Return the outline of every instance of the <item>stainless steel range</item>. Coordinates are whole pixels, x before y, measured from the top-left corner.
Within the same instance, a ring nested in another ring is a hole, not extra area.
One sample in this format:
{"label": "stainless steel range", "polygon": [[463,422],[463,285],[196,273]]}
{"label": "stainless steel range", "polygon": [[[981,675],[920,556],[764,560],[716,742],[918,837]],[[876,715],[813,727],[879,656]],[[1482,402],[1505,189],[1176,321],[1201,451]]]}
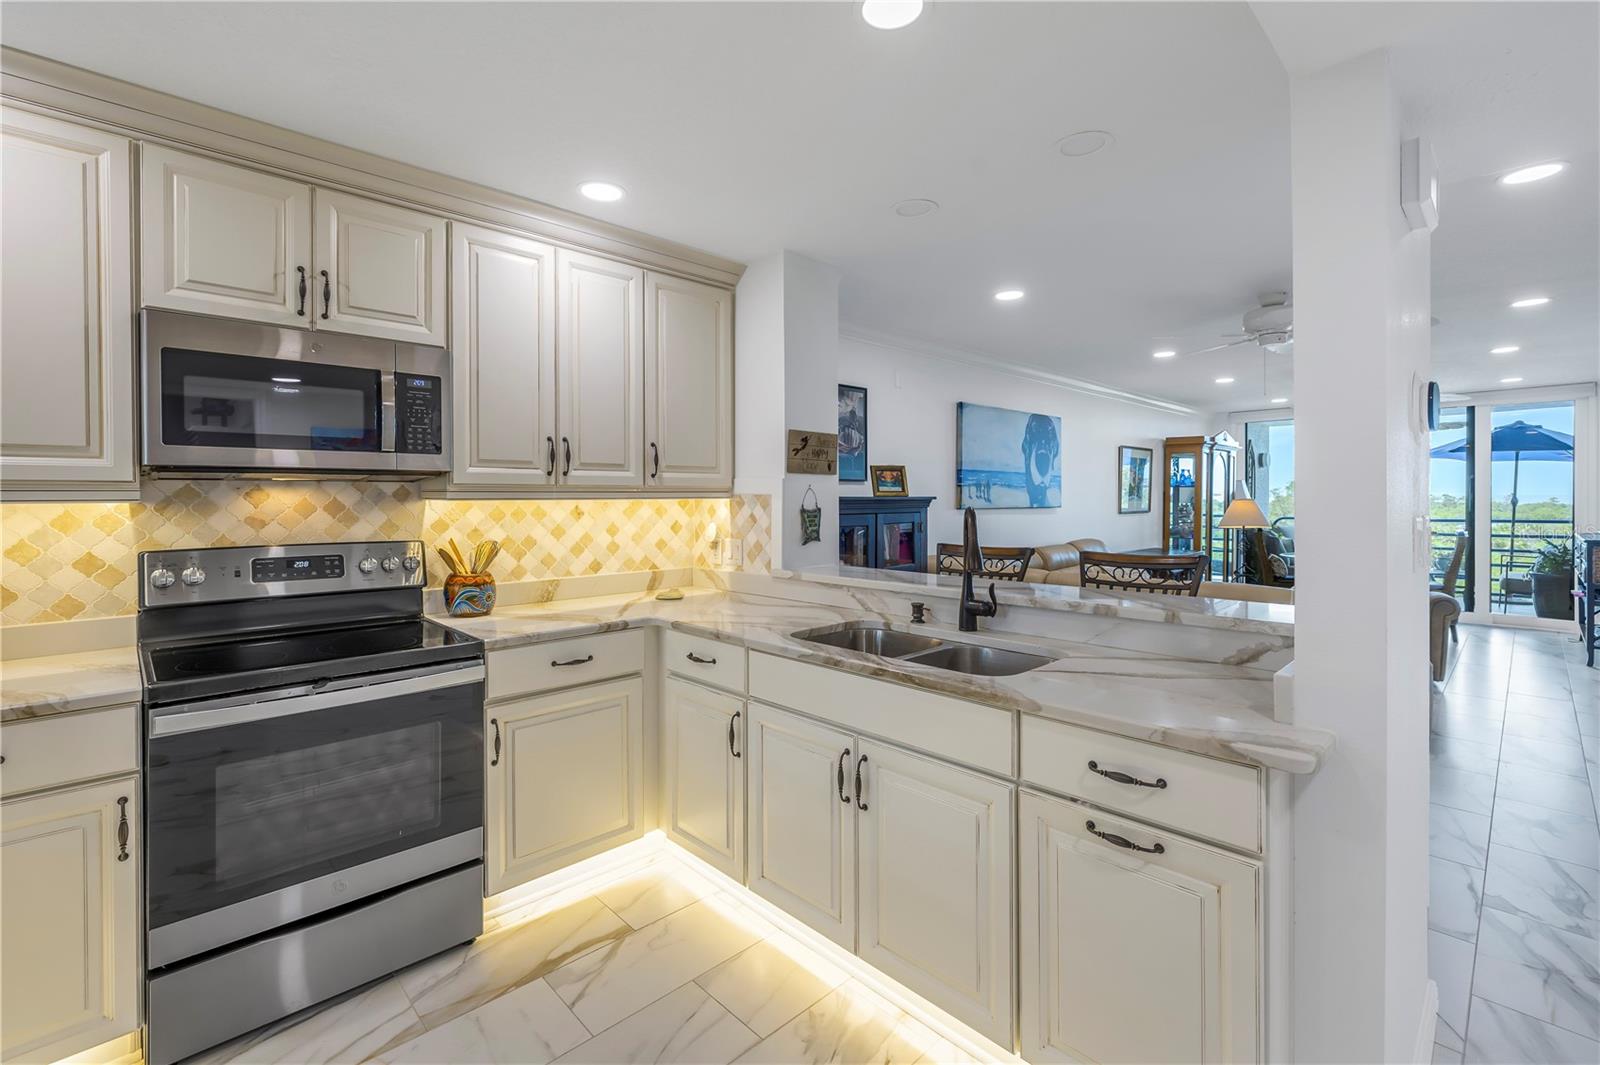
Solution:
{"label": "stainless steel range", "polygon": [[484,654],[481,642],[422,618],[423,544],[403,541],[148,552],[140,557],[139,651],[145,687],[146,953],[148,976],[146,1060],[165,1065],[482,934]]}

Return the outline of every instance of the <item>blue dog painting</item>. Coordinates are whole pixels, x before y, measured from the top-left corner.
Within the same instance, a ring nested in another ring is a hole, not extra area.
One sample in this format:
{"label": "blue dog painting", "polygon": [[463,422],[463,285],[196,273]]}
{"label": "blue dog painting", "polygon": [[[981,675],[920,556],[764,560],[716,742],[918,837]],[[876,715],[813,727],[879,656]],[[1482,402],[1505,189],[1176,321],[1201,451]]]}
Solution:
{"label": "blue dog painting", "polygon": [[958,505],[963,508],[1059,508],[1061,504],[1061,422],[1059,417],[967,403],[958,403],[958,438],[957,471]]}

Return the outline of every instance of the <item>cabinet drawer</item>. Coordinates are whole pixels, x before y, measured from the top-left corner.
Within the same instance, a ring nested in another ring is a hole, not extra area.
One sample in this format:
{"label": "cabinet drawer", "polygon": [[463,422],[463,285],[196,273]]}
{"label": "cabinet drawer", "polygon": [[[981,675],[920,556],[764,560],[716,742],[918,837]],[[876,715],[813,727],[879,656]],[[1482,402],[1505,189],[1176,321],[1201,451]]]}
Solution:
{"label": "cabinet drawer", "polygon": [[662,636],[662,655],[667,669],[684,677],[706,685],[743,694],[746,689],[746,649],[715,640],[666,629]]}
{"label": "cabinet drawer", "polygon": [[644,665],[644,631],[627,630],[490,652],[487,663],[486,699],[490,701],[530,693],[568,687],[641,672]]}
{"label": "cabinet drawer", "polygon": [[[1262,779],[1257,769],[1027,715],[1023,715],[1021,733],[1022,778],[1027,782],[1181,831],[1255,852],[1262,850]],[[1102,773],[1114,773],[1165,786],[1146,786],[1114,780]]]}
{"label": "cabinet drawer", "polygon": [[8,723],[0,728],[0,752],[5,758],[0,770],[0,792],[8,796],[82,780],[136,771],[138,767],[138,706],[128,705]]}

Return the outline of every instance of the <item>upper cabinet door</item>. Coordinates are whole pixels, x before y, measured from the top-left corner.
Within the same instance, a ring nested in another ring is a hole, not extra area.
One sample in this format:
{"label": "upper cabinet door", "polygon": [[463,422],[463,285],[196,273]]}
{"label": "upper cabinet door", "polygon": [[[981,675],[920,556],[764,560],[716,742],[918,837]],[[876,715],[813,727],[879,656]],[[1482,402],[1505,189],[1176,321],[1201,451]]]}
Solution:
{"label": "upper cabinet door", "polygon": [[452,229],[452,355],[454,422],[452,485],[479,487],[540,486],[554,483],[557,464],[555,329],[555,251],[549,245],[457,222]]}
{"label": "upper cabinet door", "polygon": [[733,477],[733,402],[732,293],[723,289],[649,272],[645,280],[645,394],[646,486],[667,488],[730,489]]}
{"label": "upper cabinet door", "polygon": [[643,409],[643,270],[594,256],[562,249],[558,254],[558,286],[557,369],[560,479],[568,485],[608,487],[640,487],[644,484]]}
{"label": "upper cabinet door", "polygon": [[446,222],[440,218],[367,199],[318,188],[315,194],[315,238],[313,287],[317,329],[437,346],[446,344]]}
{"label": "upper cabinet door", "polygon": [[311,189],[307,185],[146,143],[142,149],[141,179],[142,305],[291,326],[311,326]]}
{"label": "upper cabinet door", "polygon": [[136,491],[133,384],[134,365],[130,145],[125,138],[20,111],[0,112],[0,143],[5,178],[0,185],[0,301],[6,310],[0,318],[0,491],[10,500],[47,488]]}

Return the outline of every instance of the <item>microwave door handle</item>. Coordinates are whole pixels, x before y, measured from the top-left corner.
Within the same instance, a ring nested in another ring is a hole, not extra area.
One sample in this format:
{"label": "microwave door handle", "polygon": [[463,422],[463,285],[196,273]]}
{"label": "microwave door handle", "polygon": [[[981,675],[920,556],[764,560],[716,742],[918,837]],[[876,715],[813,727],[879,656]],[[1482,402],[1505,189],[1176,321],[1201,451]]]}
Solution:
{"label": "microwave door handle", "polygon": [[385,453],[392,453],[396,451],[397,428],[396,379],[395,372],[385,372],[381,373],[380,392],[381,406],[380,419],[381,433],[380,450]]}

